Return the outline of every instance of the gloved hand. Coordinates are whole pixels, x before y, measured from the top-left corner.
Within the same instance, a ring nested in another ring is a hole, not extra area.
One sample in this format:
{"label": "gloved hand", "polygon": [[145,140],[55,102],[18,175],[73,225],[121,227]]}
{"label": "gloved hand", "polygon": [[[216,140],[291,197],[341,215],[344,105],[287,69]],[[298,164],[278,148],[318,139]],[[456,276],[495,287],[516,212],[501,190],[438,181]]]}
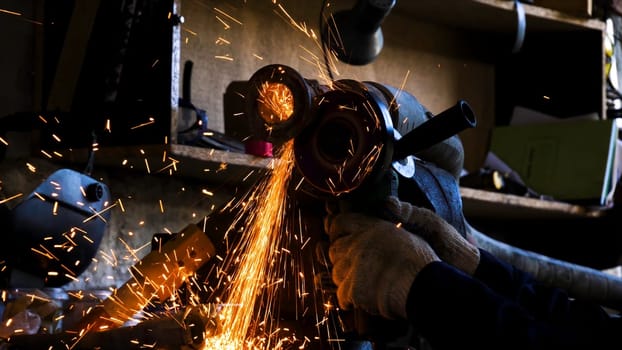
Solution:
{"label": "gloved hand", "polygon": [[428,264],[439,259],[430,246],[421,238],[387,221],[357,213],[342,213],[325,217],[325,232],[330,236],[329,258],[333,264],[332,279],[338,287],[337,296],[340,306],[346,310],[357,307],[371,314],[380,315],[389,319],[406,318],[406,301],[412,283],[419,272]]}
{"label": "gloved hand", "polygon": [[457,232],[455,228],[439,216],[427,208],[417,207],[407,202],[400,201],[396,196],[390,196],[385,201],[381,215],[385,219],[400,224],[406,230],[421,236],[429,243],[439,257],[444,261],[456,267],[469,275],[473,275],[479,263],[480,255],[478,248]]}

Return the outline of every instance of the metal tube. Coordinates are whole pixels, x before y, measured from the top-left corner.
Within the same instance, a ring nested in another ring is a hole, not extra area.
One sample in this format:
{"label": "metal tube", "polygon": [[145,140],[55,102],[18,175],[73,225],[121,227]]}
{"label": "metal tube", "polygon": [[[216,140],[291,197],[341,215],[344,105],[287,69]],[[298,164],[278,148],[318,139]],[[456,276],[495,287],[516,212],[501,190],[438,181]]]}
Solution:
{"label": "metal tube", "polygon": [[476,120],[475,115],[468,103],[463,100],[459,100],[455,105],[435,116],[409,132],[396,142],[393,155],[393,160],[400,160],[426,149],[468,128],[476,127]]}
{"label": "metal tube", "polygon": [[248,90],[246,98],[246,114],[249,119],[251,129],[256,138],[278,144],[286,141],[296,136],[312,120],[312,110],[316,96],[329,88],[320,85],[317,81],[306,79],[298,72],[292,68],[285,65],[273,64],[263,67],[254,73],[248,81]]}

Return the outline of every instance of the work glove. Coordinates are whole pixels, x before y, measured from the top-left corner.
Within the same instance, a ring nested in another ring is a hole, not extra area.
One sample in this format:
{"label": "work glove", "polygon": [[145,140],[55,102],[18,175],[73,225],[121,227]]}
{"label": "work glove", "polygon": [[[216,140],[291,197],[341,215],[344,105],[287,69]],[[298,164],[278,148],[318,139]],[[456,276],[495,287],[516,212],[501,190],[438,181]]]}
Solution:
{"label": "work glove", "polygon": [[329,258],[333,265],[332,278],[337,287],[337,297],[340,307],[346,310],[358,308],[368,313],[389,319],[406,318],[406,301],[411,286],[417,275],[427,264],[440,260],[431,247],[421,238],[388,221],[358,213],[350,212],[326,216],[324,223],[326,233],[330,236]]}
{"label": "work glove", "polygon": [[415,206],[407,202],[401,201],[396,196],[389,196],[385,201],[382,212],[380,216],[387,220],[402,226],[404,229],[420,236],[426,240],[442,260],[452,265],[470,275],[474,273],[479,264],[480,256],[479,249],[460,234],[455,228],[442,218],[429,209]]}

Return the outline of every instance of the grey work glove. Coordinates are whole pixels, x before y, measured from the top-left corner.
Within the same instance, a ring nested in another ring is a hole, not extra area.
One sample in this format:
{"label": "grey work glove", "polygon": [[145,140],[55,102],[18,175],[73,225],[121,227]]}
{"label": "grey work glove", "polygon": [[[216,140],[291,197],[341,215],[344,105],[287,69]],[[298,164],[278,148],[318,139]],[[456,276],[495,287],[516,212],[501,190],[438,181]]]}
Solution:
{"label": "grey work glove", "polygon": [[411,286],[418,273],[428,264],[439,259],[430,246],[421,238],[387,221],[357,213],[343,213],[325,217],[325,230],[330,239],[329,257],[333,265],[332,277],[337,287],[337,299],[342,309],[359,308],[371,314],[378,315],[389,319],[406,318],[406,301]]}
{"label": "grey work glove", "polygon": [[479,264],[480,257],[480,253],[478,248],[457,232],[455,228],[442,218],[429,209],[415,206],[407,202],[400,201],[397,197],[391,196],[386,199],[383,207],[385,211],[381,215],[383,218],[401,225],[404,229],[421,236],[429,243],[439,257],[444,261],[452,265],[470,275],[474,273]]}

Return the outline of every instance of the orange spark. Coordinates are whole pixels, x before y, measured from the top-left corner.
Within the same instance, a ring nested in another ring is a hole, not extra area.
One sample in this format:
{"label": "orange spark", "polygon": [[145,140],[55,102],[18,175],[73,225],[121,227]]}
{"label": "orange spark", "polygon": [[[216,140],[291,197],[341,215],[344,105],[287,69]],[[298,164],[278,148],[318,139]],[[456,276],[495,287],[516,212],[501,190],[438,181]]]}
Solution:
{"label": "orange spark", "polygon": [[277,124],[289,120],[293,115],[295,106],[293,93],[287,85],[280,83],[270,82],[266,82],[261,84],[261,90],[259,91],[258,106],[258,111],[261,118],[266,122],[270,124]]}
{"label": "orange spark", "polygon": [[228,30],[230,27],[230,25],[223,20],[218,16],[215,16],[217,20],[223,24],[225,30]]}
{"label": "orange spark", "polygon": [[22,14],[18,12],[11,11],[3,9],[0,9],[0,12],[3,13],[4,13],[17,16],[22,16]]}
{"label": "orange spark", "polygon": [[302,32],[309,37],[314,37],[311,32],[307,27],[306,23],[302,22],[301,23],[297,23],[285,9],[281,4],[277,4],[278,7],[285,16],[288,23],[294,28]]}
{"label": "orange spark", "polygon": [[256,192],[251,195],[251,199],[245,207],[241,216],[248,217],[248,226],[245,232],[244,249],[245,254],[235,254],[235,263],[239,258],[238,269],[232,279],[231,294],[225,304],[222,333],[216,337],[207,339],[206,349],[237,349],[249,347],[253,348],[253,342],[258,342],[252,338],[258,335],[262,320],[257,319],[255,313],[255,306],[258,296],[264,288],[274,288],[282,283],[282,279],[278,278],[272,280],[273,274],[270,268],[270,262],[276,258],[276,253],[283,237],[281,230],[285,214],[287,189],[290,175],[293,169],[293,142],[289,141],[284,147],[280,162],[277,163],[272,173],[261,186],[257,187]]}
{"label": "orange spark", "polygon": [[147,122],[142,123],[138,125],[134,126],[130,128],[132,130],[149,125],[150,125],[155,123],[155,119],[152,117],[150,117]]}
{"label": "orange spark", "polygon": [[234,59],[228,55],[218,55],[216,56],[215,57],[215,58],[228,61],[233,61]]}
{"label": "orange spark", "polygon": [[217,8],[214,8],[214,12],[215,11],[226,17],[240,25],[242,25],[242,22],[233,17],[225,12]]}
{"label": "orange spark", "polygon": [[221,37],[218,37],[215,43],[218,45],[229,45],[230,43],[231,42]]}
{"label": "orange spark", "polygon": [[22,193],[18,193],[18,194],[12,196],[4,199],[0,200],[0,205],[22,196]]}
{"label": "orange spark", "polygon": [[186,28],[183,28],[183,30],[194,36],[197,36],[197,33],[193,31]]}

